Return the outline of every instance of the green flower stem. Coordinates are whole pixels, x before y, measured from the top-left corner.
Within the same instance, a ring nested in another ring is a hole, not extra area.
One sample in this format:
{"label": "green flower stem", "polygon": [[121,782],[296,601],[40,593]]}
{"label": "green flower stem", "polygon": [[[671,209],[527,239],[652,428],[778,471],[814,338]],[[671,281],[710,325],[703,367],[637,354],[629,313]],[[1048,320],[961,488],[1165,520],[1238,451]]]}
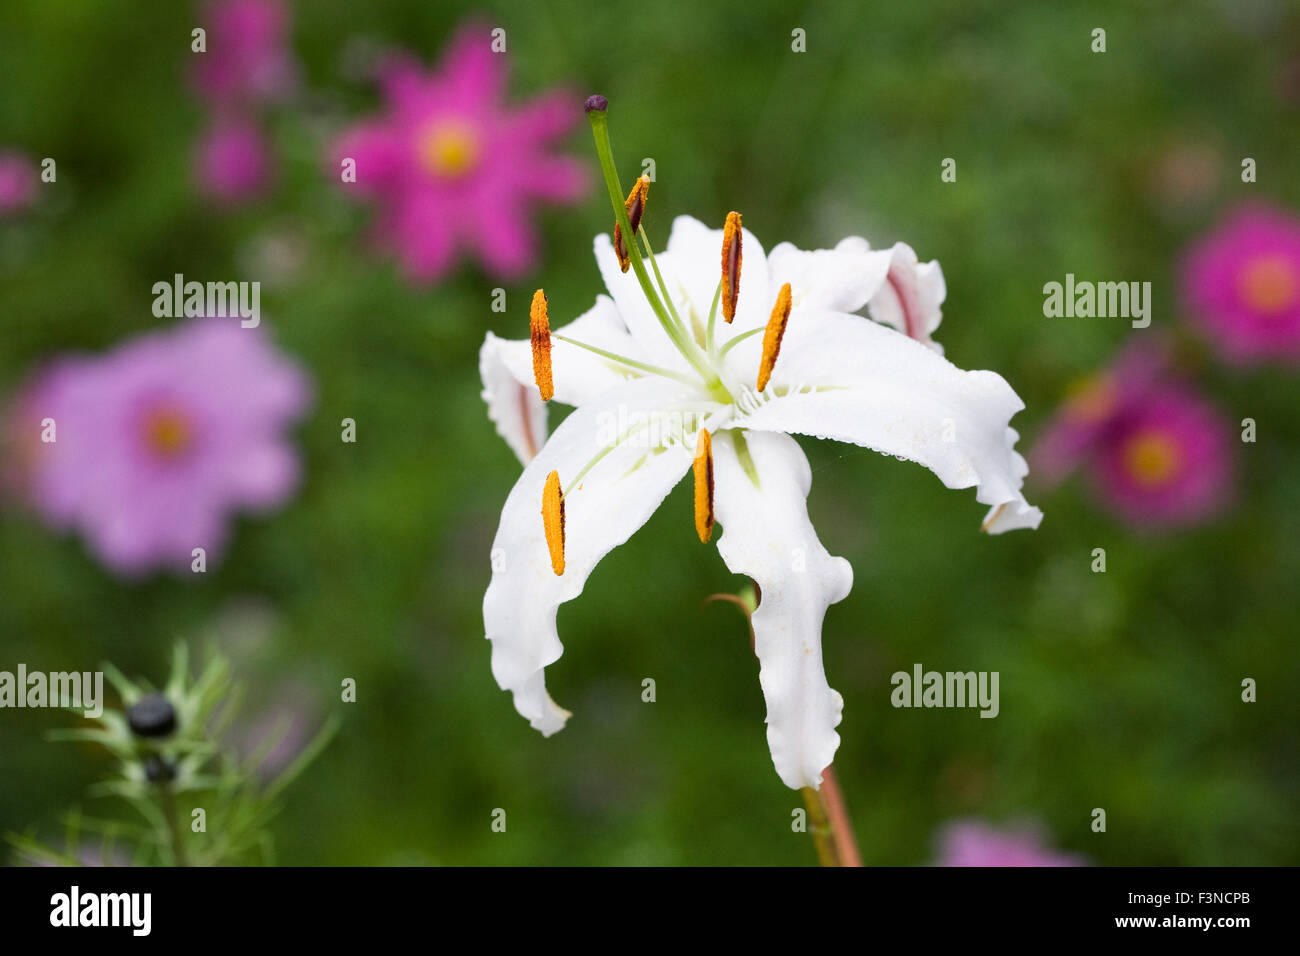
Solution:
{"label": "green flower stem", "polygon": [[830,823],[824,803],[819,792],[805,786],[801,791],[809,817],[808,827],[814,842],[820,864],[825,867],[835,867],[840,865]]}
{"label": "green flower stem", "polygon": [[177,812],[175,797],[169,785],[163,784],[160,788],[160,800],[164,816],[167,822],[169,843],[173,858],[173,865],[180,867],[188,866],[184,845],[184,835]]}
{"label": "green flower stem", "polygon": [[703,377],[706,388],[714,392],[725,391],[720,380],[709,365],[706,358],[686,336],[685,330],[676,324],[661,301],[647,272],[624,203],[624,196],[614,163],[608,132],[607,116],[604,110],[591,110],[587,115],[591,125],[596,148],[616,219],[624,236],[634,272],[650,305],[664,330],[678,349]]}
{"label": "green flower stem", "polygon": [[821,865],[827,867],[859,867],[863,865],[833,770],[828,766],[823,772],[823,779],[820,791],[807,787],[801,789],[809,817],[809,828]]}

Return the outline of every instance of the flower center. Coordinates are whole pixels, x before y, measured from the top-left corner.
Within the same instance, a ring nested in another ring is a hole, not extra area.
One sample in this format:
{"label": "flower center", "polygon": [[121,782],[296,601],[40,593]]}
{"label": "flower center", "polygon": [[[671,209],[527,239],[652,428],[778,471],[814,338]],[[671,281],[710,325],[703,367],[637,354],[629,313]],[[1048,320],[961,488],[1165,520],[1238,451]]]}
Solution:
{"label": "flower center", "polygon": [[1300,279],[1295,264],[1283,255],[1264,255],[1254,259],[1243,268],[1238,279],[1240,292],[1248,305],[1258,312],[1269,315],[1275,315],[1284,311],[1296,303],[1300,289]]}
{"label": "flower center", "polygon": [[426,170],[436,177],[444,179],[457,179],[466,175],[477,165],[480,151],[479,135],[473,126],[461,120],[451,119],[434,123],[422,136],[419,143],[420,160]]}
{"label": "flower center", "polygon": [[182,413],[172,408],[160,408],[149,413],[144,421],[143,430],[146,448],[158,458],[167,461],[174,461],[184,456],[193,445],[194,431],[190,419]]}
{"label": "flower center", "polygon": [[1138,434],[1127,442],[1123,455],[1125,466],[1132,477],[1139,485],[1149,488],[1165,485],[1173,478],[1179,469],[1181,456],[1178,444],[1168,435],[1160,431],[1150,430]]}

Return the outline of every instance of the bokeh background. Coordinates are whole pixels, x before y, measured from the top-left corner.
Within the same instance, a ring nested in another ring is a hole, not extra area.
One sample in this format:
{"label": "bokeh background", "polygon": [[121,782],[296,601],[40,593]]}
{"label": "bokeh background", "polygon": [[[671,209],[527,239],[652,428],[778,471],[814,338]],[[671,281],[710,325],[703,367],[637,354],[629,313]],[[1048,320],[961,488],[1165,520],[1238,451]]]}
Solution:
{"label": "bokeh background", "polygon": [[[632,541],[609,556],[559,618],[566,654],[547,674],[553,695],[576,715],[552,740],[532,732],[491,678],[480,616],[491,537],[519,464],[485,418],[476,357],[485,332],[524,337],[531,290],[545,283],[557,322],[586,309],[601,287],[589,248],[611,217],[604,193],[540,212],[541,253],[529,274],[505,284],[467,260],[437,284],[416,285],[366,241],[372,213],[344,196],[326,159],[329,140],[380,103],[365,68],[377,49],[403,49],[432,64],[466,18],[507,29],[512,101],[561,86],[608,95],[614,143],[626,183],[647,156],[658,166],[647,225],[660,243],[679,212],[716,224],[734,207],[769,249],[782,239],[820,248],[857,233],[882,246],[901,238],[943,266],[949,292],[938,337],[958,366],[999,370],[1028,404],[1016,421],[1026,450],[1057,412],[1068,383],[1097,369],[1134,337],[1161,330],[1186,338],[1201,386],[1233,421],[1255,417],[1260,439],[1239,449],[1235,504],[1217,519],[1163,532],[1131,527],[1099,506],[1078,482],[1029,496],[1047,514],[1040,530],[990,538],[977,533],[983,509],[920,468],[851,447],[802,440],[814,469],[809,511],[826,547],[854,565],[854,593],[828,613],[824,636],[828,679],[846,698],[837,767],[867,863],[928,864],[938,830],[953,819],[1038,822],[1049,844],[1101,864],[1299,864],[1295,583],[1300,576],[1300,433],[1294,372],[1283,365],[1241,369],[1216,362],[1213,343],[1187,333],[1176,287],[1179,255],[1227,211],[1247,199],[1300,207],[1300,6],[1287,2],[855,4],[832,3],[484,4],[318,0],[291,8],[298,89],[266,114],[277,178],[255,202],[217,205],[195,185],[194,150],[206,116],[189,83],[189,36],[203,15],[187,3],[49,1],[0,9],[0,144],[58,160],[58,179],[25,216],[0,222],[0,393],[61,351],[100,351],[172,321],[151,315],[152,283],[171,278],[261,280],[265,330],[312,375],[316,405],[293,434],[306,466],[302,489],[275,515],[237,519],[228,553],[208,574],[119,579],[76,536],[53,532],[19,502],[6,501],[0,531],[0,668],[87,669],[108,658],[127,673],[163,680],[173,640],[218,641],[252,689],[252,710],[289,708],[306,732],[336,709],[346,718],[336,741],[288,794],[273,834],[283,864],[811,864],[813,846],[789,825],[800,798],[775,777],[763,733],[763,704],[741,614],[704,597],[743,586],[694,535],[687,481]],[[0,828],[57,832],[57,818],[106,767],[98,753],[43,738],[72,719],[56,711],[0,711]],[[1121,319],[1045,319],[1041,286],[1066,275],[1153,282],[1154,325],[1140,332]],[[889,675],[919,662],[932,669],[1000,671],[1001,714],[891,708]],[[584,123],[564,147],[597,169]],[[1239,181],[1243,156],[1257,159],[1259,182]],[[342,678],[357,680],[357,703],[338,702]],[[1242,678],[1258,680],[1258,703],[1240,701]],[[340,443],[342,418],[357,420],[358,442]],[[1090,52],[1092,28],[1107,29],[1107,53]],[[1107,573],[1089,571],[1094,547],[1107,549]],[[957,182],[940,182],[942,158],[957,159]],[[1108,832],[1089,830],[1094,807],[1106,808]],[[807,53],[790,52],[793,28],[807,31]],[[495,286],[507,288],[507,312],[490,311]],[[508,811],[507,833],[489,828],[496,807]],[[641,702],[643,678],[657,681],[657,702]]]}

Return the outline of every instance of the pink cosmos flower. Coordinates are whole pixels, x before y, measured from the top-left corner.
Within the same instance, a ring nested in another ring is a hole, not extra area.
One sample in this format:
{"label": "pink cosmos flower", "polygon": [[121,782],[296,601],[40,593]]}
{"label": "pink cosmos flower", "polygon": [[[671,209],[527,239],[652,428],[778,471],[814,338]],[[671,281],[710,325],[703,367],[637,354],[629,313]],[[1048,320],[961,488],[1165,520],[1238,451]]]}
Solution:
{"label": "pink cosmos flower", "polygon": [[1228,359],[1242,364],[1269,360],[1300,361],[1300,220],[1281,210],[1258,206],[1242,208],[1190,249],[1183,264],[1184,296],[1198,321]]}
{"label": "pink cosmos flower", "polygon": [[1093,462],[1092,473],[1099,496],[1130,523],[1137,525],[1190,524],[1206,519],[1222,510],[1230,496],[1233,433],[1230,424],[1216,408],[1186,386],[1173,384],[1154,389],[1117,421]]}
{"label": "pink cosmos flower", "polygon": [[249,200],[262,192],[270,181],[272,161],[269,148],[257,123],[239,119],[226,117],[218,119],[198,145],[196,171],[199,187],[207,194],[223,203],[233,204]]}
{"label": "pink cosmos flower", "polygon": [[26,210],[36,201],[39,184],[39,176],[35,163],[23,154],[12,150],[0,150],[0,218],[4,218]]}
{"label": "pink cosmos flower", "polygon": [[1090,457],[1104,442],[1113,424],[1165,377],[1170,366],[1168,352],[1163,342],[1148,338],[1129,344],[1107,368],[1070,385],[1067,398],[1030,454],[1035,483],[1045,489],[1053,488]]}
{"label": "pink cosmos flower", "polygon": [[459,248],[473,252],[490,273],[507,280],[527,272],[535,259],[537,243],[528,213],[535,201],[573,202],[586,188],[585,168],[574,159],[549,152],[551,146],[581,118],[576,99],[566,93],[552,93],[517,109],[503,105],[507,74],[505,54],[492,53],[490,29],[472,24],[457,33],[437,70],[428,74],[406,58],[390,61],[379,73],[387,108],[381,116],[349,129],[333,149],[332,175],[338,176],[343,159],[355,160],[356,181],[344,187],[380,207],[375,241],[396,252],[411,279],[431,283],[452,268]]}
{"label": "pink cosmos flower", "polygon": [[1086,861],[1081,857],[1056,851],[1047,847],[1037,829],[1027,826],[998,829],[978,821],[958,821],[949,824],[941,830],[938,841],[938,858],[936,865],[944,867],[1074,867],[1086,865]]}
{"label": "pink cosmos flower", "polygon": [[132,577],[158,567],[189,570],[193,548],[204,547],[209,563],[223,550],[230,515],[237,510],[267,511],[284,502],[298,484],[299,464],[283,432],[307,410],[311,387],[302,372],[271,346],[259,328],[244,328],[230,319],[195,319],[179,327],[142,336],[100,357],[63,356],[36,376],[18,396],[8,422],[19,461],[24,495],[44,518],[55,527],[79,531],[96,554],[113,571]]}
{"label": "pink cosmos flower", "polygon": [[200,95],[216,106],[250,105],[280,97],[292,88],[296,79],[296,69],[287,44],[289,19],[286,5],[278,0],[216,0],[206,6],[200,24],[207,31],[206,52],[194,54],[194,83]]}
{"label": "pink cosmos flower", "polygon": [[1088,465],[1096,497],[1127,521],[1138,526],[1190,524],[1206,519],[1221,511],[1232,497],[1233,433],[1230,423],[1216,407],[1171,373],[1167,351],[1161,344],[1144,342],[1124,350],[1109,368],[1083,383],[1064,405],[1031,453],[1032,473],[1048,487],[1060,482],[1079,465]]}

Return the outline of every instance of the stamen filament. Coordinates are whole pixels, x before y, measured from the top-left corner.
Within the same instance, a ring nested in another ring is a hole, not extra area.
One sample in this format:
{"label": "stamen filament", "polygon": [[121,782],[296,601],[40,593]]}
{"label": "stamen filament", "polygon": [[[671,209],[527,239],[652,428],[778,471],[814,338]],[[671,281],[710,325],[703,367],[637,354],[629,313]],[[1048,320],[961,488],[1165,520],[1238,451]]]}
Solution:
{"label": "stamen filament", "polygon": [[[583,478],[602,460],[611,452],[620,446],[628,439],[639,432],[651,426],[652,422],[648,420],[631,427],[624,432],[611,444],[599,452],[589,460],[570,482],[570,492],[579,487]],[[674,410],[680,410],[692,407],[696,403],[685,403],[674,406]],[[564,492],[561,496],[561,500],[566,497],[569,492]],[[706,431],[709,419],[706,419]]]}
{"label": "stamen filament", "polygon": [[711,305],[708,320],[706,341],[707,349],[711,355],[714,349],[715,339],[714,333],[716,318],[722,290],[722,283],[720,279]]}
{"label": "stamen filament", "polygon": [[754,336],[766,332],[765,328],[755,328],[740,334],[732,338],[719,349],[717,353],[718,358],[723,357],[734,346],[744,340]]}
{"label": "stamen filament", "polygon": [[687,375],[668,369],[625,357],[617,353],[605,350],[558,333],[552,333],[551,338],[586,350],[607,359],[635,369],[674,380],[690,386],[696,386],[699,382]]}
{"label": "stamen filament", "polygon": [[[649,421],[637,425],[624,433],[612,444],[598,452],[577,474],[570,482],[570,492],[579,487],[583,478],[606,456],[634,434],[649,426]],[[562,502],[569,492],[564,492],[561,496]]]}
{"label": "stamen filament", "polygon": [[667,289],[666,284],[658,268],[652,247],[644,226],[640,226],[640,234],[660,291],[671,315],[675,323],[684,330],[686,326],[677,312],[672,297]]}

